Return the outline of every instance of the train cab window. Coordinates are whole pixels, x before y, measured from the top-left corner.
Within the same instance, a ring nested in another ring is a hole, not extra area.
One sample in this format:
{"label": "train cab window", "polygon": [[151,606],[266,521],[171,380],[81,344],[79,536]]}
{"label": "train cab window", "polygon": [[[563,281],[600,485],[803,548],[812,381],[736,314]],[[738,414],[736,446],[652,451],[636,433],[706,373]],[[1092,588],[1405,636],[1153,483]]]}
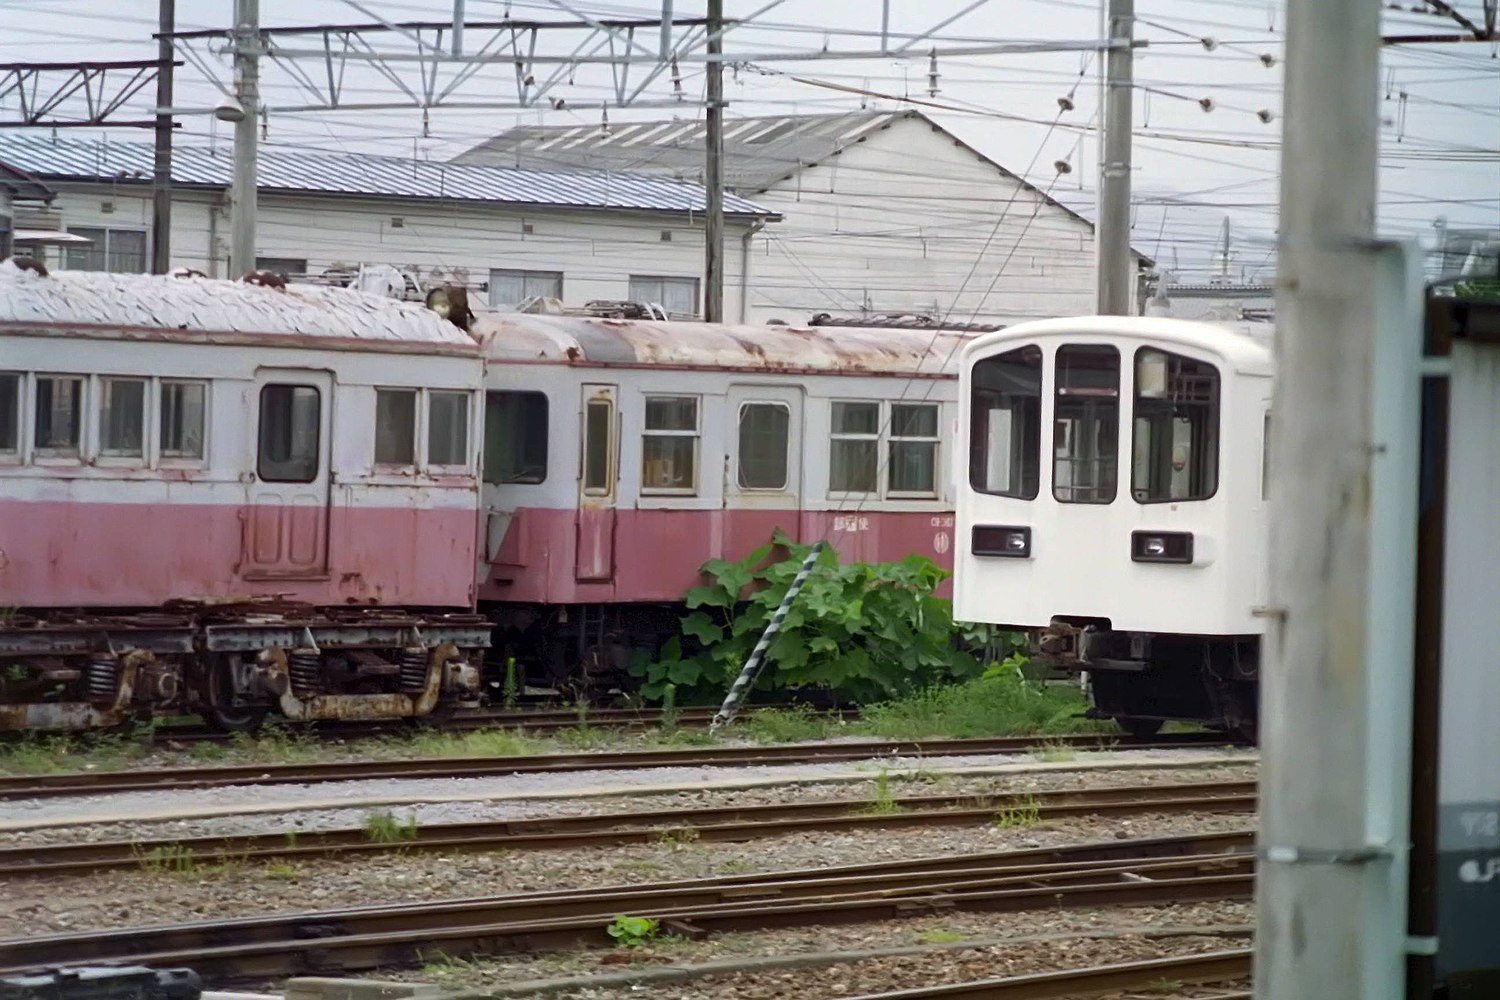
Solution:
{"label": "train cab window", "polygon": [[80,451],[83,378],[74,376],[56,376],[38,375],[35,382],[34,449],[43,457],[77,457]]}
{"label": "train cab window", "polygon": [[784,490],[788,482],[788,454],[790,419],[790,409],[787,404],[778,402],[746,402],[740,406],[738,433],[738,484],[741,489],[770,490]]}
{"label": "train cab window", "polygon": [[491,484],[540,484],[546,480],[548,455],[548,398],[541,392],[496,391],[486,395],[484,458],[484,481]]}
{"label": "train cab window", "polygon": [[163,381],[160,385],[160,454],[165,459],[202,459],[204,455],[207,386],[205,382],[183,381]]}
{"label": "train cab window", "polygon": [[830,493],[876,493],[878,486],[878,460],[881,404],[877,402],[846,402],[835,401],[831,405]]}
{"label": "train cab window", "polygon": [[16,456],[20,450],[20,415],[21,377],[19,373],[0,373],[0,455]]}
{"label": "train cab window", "polygon": [[1117,486],[1120,365],[1120,354],[1113,346],[1070,344],[1058,348],[1055,359],[1055,371],[1053,495],[1059,502],[1108,504],[1116,498]]}
{"label": "train cab window", "polygon": [[969,478],[972,490],[1024,500],[1035,500],[1039,490],[1042,371],[1042,351],[1034,346],[1027,346],[975,362],[972,372]]}
{"label": "train cab window", "polygon": [[696,457],[698,442],[698,398],[690,396],[647,396],[645,402],[645,417],[642,456],[642,491],[646,493],[690,493],[696,490]]}
{"label": "train cab window", "polygon": [[144,456],[144,440],[146,381],[138,379],[103,378],[101,382],[100,423],[100,454],[109,457],[140,458]]}
{"label": "train cab window", "polygon": [[433,391],[429,394],[427,463],[432,466],[468,467],[469,393],[460,391]]}
{"label": "train cab window", "polygon": [[310,483],[318,477],[320,459],[321,392],[315,386],[273,383],[263,386],[260,396],[259,449],[257,468],[258,477],[265,482]]}
{"label": "train cab window", "polygon": [[888,494],[904,496],[932,496],[936,494],[938,442],[938,405],[925,403],[892,403],[891,410],[888,470]]}
{"label": "train cab window", "polygon": [[583,454],[583,491],[586,495],[606,496],[611,493],[610,459],[611,455],[611,437],[613,421],[613,402],[612,397],[601,395],[587,401],[585,408]]}
{"label": "train cab window", "polygon": [[375,432],[375,461],[377,465],[413,466],[416,460],[416,443],[417,389],[376,389]]}
{"label": "train cab window", "polygon": [[1135,355],[1134,429],[1132,495],[1140,503],[1204,500],[1214,495],[1217,489],[1220,375],[1212,364],[1149,348],[1141,348]]}

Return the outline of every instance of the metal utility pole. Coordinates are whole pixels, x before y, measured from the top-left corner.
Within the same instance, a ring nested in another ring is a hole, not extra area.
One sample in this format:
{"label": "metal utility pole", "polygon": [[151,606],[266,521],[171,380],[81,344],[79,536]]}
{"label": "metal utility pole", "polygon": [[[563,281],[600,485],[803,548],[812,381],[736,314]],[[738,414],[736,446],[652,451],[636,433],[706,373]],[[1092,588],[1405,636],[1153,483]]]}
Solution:
{"label": "metal utility pole", "polygon": [[1377,183],[1380,5],[1363,0],[1295,0],[1288,4],[1276,314],[1276,374],[1270,436],[1270,586],[1260,670],[1261,816],[1258,872],[1255,995],[1259,1000],[1394,1000],[1404,997],[1408,853],[1415,514],[1415,376],[1392,379],[1390,365],[1419,346],[1419,320],[1404,316],[1403,275],[1374,238]]}
{"label": "metal utility pole", "polygon": [[1100,164],[1097,230],[1097,289],[1096,312],[1101,315],[1126,315],[1130,313],[1132,274],[1130,239],[1131,153],[1133,87],[1133,48],[1134,0],[1108,0],[1108,39],[1115,45],[1106,54],[1107,95],[1102,121],[1103,149]]}
{"label": "metal utility pole", "polygon": [[164,274],[170,269],[172,197],[171,186],[172,147],[174,124],[173,115],[165,112],[173,103],[174,47],[171,35],[175,30],[175,0],[159,0],[159,27],[158,54],[160,65],[157,74],[156,103],[159,110],[156,116],[153,182],[152,237],[152,274]]}
{"label": "metal utility pole", "polygon": [[231,217],[231,249],[229,271],[230,277],[241,277],[254,269],[256,260],[257,168],[258,114],[259,0],[235,0],[234,90],[239,109],[233,118],[235,125]]}
{"label": "metal utility pole", "polygon": [[713,57],[722,53],[723,0],[708,0],[707,17],[707,51],[710,58],[707,68],[706,153],[705,184],[706,191],[704,321],[709,322],[723,322],[723,178],[722,163],[723,63]]}

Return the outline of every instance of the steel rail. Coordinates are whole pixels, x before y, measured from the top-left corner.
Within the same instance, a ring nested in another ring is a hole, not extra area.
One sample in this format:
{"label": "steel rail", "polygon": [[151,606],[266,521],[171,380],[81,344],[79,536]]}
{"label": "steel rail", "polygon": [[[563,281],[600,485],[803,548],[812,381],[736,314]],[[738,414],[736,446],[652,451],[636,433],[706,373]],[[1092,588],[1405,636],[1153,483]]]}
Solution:
{"label": "steel rail", "polygon": [[657,884],[568,890],[94,932],[0,941],[0,972],[63,964],[88,954],[90,961],[190,966],[212,981],[357,971],[418,961],[435,948],[453,956],[609,943],[606,927],[620,912],[655,918],[672,932],[694,937],[711,932],[864,922],[952,910],[1004,912],[1041,908],[1155,904],[1247,898],[1253,889],[1254,858],[1250,833],[1203,838],[1175,838],[967,856]]}
{"label": "steel rail", "polygon": [[[1159,990],[1164,982],[1187,986],[1233,983],[1250,977],[1253,951],[1249,949],[1232,949],[1174,957],[977,981],[923,987],[863,995],[850,1000],[1058,1000],[1137,990]],[[1233,1000],[1250,997],[1248,993],[1234,992],[1220,995],[1213,1000]]]}
{"label": "steel rail", "polygon": [[883,803],[852,799],[714,808],[672,809],[419,826],[388,840],[374,840],[364,829],[246,836],[88,842],[0,848],[0,870],[9,876],[70,875],[109,870],[190,870],[202,864],[311,860],[399,851],[448,852],[587,848],[656,841],[676,834],[697,841],[733,842],[811,831],[982,825],[1013,814],[1029,822],[1083,815],[1136,815],[1152,812],[1251,812],[1258,806],[1255,781],[1234,781],[991,794],[905,796]]}
{"label": "steel rail", "polygon": [[1045,743],[1079,749],[1189,748],[1226,745],[1222,734],[1195,733],[1144,740],[1112,735],[1030,736],[918,741],[874,740],[828,743],[555,754],[522,756],[333,761],[309,763],[157,768],[147,770],[0,776],[0,800],[87,795],[131,791],[187,790],[245,785],[297,784],[349,780],[387,780],[501,776],[510,774],[656,768],[660,767],[741,766],[852,761],[880,757],[954,756],[1026,753]]}

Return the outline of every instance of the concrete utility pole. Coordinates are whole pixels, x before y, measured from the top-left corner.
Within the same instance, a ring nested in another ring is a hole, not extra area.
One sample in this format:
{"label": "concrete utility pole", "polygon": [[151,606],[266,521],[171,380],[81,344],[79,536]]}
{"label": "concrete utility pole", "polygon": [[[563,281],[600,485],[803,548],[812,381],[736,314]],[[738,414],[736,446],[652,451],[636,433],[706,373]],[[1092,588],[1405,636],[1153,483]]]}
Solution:
{"label": "concrete utility pole", "polygon": [[[172,149],[174,118],[170,113],[157,113],[156,118],[153,181],[152,237],[152,274],[165,274],[170,268],[171,209],[172,205],[171,180]],[[170,108],[173,100],[174,47],[170,34],[175,31],[175,0],[159,0],[159,28],[157,86],[156,100],[158,109]]]}
{"label": "concrete utility pole", "polygon": [[1416,519],[1415,378],[1391,378],[1392,364],[1420,344],[1419,319],[1403,315],[1403,275],[1391,266],[1391,250],[1375,245],[1381,5],[1364,0],[1293,0],[1288,5],[1276,315],[1276,370],[1270,446],[1270,594],[1260,668],[1262,761],[1255,982],[1257,1000],[1394,1000],[1404,997],[1408,852],[1413,613],[1411,579]]}
{"label": "concrete utility pole", "polygon": [[1134,0],[1108,0],[1108,38],[1118,47],[1108,50],[1106,57],[1107,92],[1102,125],[1104,139],[1100,167],[1097,230],[1097,288],[1096,311],[1102,315],[1129,315],[1133,271],[1130,244],[1131,148],[1133,90],[1133,47]]}
{"label": "concrete utility pole", "polygon": [[257,174],[259,43],[259,0],[235,0],[234,90],[240,108],[235,123],[231,219],[231,247],[229,277],[238,279],[255,268],[256,256]]}
{"label": "concrete utility pole", "polygon": [[707,69],[706,152],[705,182],[707,203],[705,217],[705,257],[704,320],[708,322],[723,322],[723,177],[722,164],[723,64],[711,57],[722,53],[723,0],[708,0],[707,17],[707,51],[710,56]]}

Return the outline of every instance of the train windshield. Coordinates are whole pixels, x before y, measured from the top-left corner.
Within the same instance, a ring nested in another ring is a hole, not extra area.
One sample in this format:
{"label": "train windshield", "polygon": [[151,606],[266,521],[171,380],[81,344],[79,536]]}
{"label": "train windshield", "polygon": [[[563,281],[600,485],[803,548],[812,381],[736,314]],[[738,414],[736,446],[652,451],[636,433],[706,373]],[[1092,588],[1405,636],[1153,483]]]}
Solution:
{"label": "train windshield", "polygon": [[1109,504],[1116,498],[1117,486],[1120,365],[1119,353],[1113,346],[1069,344],[1059,347],[1056,353],[1056,397],[1054,407],[1054,449],[1053,494],[1060,502]]}
{"label": "train windshield", "polygon": [[1033,345],[977,361],[972,370],[970,448],[970,485],[976,491],[1026,500],[1036,499],[1039,484],[1042,363],[1042,351]]}
{"label": "train windshield", "polygon": [[1220,374],[1212,364],[1150,348],[1141,348],[1135,358],[1134,425],[1132,495],[1140,503],[1206,500],[1216,492],[1218,471]]}

